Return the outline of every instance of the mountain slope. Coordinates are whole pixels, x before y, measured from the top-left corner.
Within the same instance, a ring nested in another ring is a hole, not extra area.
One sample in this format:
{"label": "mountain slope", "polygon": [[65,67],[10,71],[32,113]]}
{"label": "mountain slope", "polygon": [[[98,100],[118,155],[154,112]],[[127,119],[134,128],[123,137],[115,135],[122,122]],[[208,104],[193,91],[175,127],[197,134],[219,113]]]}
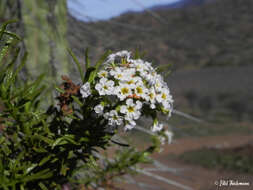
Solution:
{"label": "mountain slope", "polygon": [[165,5],[160,5],[151,7],[151,10],[162,10],[174,8],[187,8],[189,7],[202,5],[209,2],[214,1],[212,0],[180,0],[180,1],[173,3],[172,3]]}
{"label": "mountain slope", "polygon": [[69,23],[68,39],[72,47],[77,54],[81,55],[86,47],[91,47],[92,59],[102,54],[105,50],[109,49],[116,51],[124,49],[133,50],[138,48],[142,51],[146,52],[148,59],[158,64],[165,64],[172,63],[174,69],[185,68],[194,68],[218,65],[237,65],[252,64],[253,58],[253,0],[219,0],[207,4],[181,9],[171,9],[155,11],[156,16],[159,15],[159,19],[151,16],[147,13],[140,13],[124,14],[119,17],[106,22],[84,23],[76,20],[70,15],[68,25]]}

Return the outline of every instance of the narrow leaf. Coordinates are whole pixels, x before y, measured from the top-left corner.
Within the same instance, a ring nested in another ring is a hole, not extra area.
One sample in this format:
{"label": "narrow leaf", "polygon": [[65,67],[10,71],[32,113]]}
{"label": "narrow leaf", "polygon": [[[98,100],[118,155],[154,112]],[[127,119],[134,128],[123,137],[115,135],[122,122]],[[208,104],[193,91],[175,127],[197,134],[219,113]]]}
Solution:
{"label": "narrow leaf", "polygon": [[84,71],[83,71],[79,62],[77,58],[74,54],[70,49],[68,49],[68,53],[70,54],[73,59],[73,60],[77,67],[81,78],[82,82],[84,82]]}
{"label": "narrow leaf", "polygon": [[80,106],[82,107],[83,105],[83,103],[75,96],[71,96],[76,103]]}
{"label": "narrow leaf", "polygon": [[0,41],[2,39],[3,35],[6,30],[6,29],[9,24],[17,22],[17,20],[10,20],[4,23],[3,24],[0,31]]}
{"label": "narrow leaf", "polygon": [[41,182],[40,181],[39,185],[42,190],[48,190],[48,188]]}

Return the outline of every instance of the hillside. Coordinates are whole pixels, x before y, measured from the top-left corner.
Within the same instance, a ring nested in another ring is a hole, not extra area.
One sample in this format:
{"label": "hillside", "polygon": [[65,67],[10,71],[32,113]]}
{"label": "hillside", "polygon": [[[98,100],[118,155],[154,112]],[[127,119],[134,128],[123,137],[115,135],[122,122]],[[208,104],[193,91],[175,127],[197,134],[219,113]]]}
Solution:
{"label": "hillside", "polygon": [[212,0],[180,0],[180,1],[173,3],[172,3],[165,5],[161,5],[155,6],[150,8],[150,10],[159,10],[163,9],[180,8],[187,8],[189,7],[202,5],[209,2],[214,1]]}
{"label": "hillside", "polygon": [[134,50],[137,48],[147,53],[149,59],[158,64],[165,64],[172,63],[174,69],[183,68],[195,68],[207,66],[222,65],[240,65],[251,64],[253,60],[253,32],[253,0],[219,0],[197,6],[193,6],[183,9],[176,9],[158,10],[154,12],[160,16],[160,21],[147,13],[132,13],[124,14],[108,21],[89,23],[80,22],[69,15],[69,23],[68,39],[74,51],[81,55],[86,47],[90,47],[95,58],[107,49],[115,50],[128,49]]}

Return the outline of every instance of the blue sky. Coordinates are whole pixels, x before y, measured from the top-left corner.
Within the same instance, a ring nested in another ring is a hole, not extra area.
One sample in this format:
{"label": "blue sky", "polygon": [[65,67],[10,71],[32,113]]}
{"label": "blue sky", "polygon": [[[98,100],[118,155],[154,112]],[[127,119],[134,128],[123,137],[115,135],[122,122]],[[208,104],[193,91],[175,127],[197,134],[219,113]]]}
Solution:
{"label": "blue sky", "polygon": [[82,20],[86,21],[90,19],[93,20],[105,20],[120,15],[120,14],[130,10],[133,11],[139,11],[143,10],[143,7],[147,8],[156,5],[167,4],[179,1],[181,0],[67,0],[67,5],[69,10],[72,15],[81,20]]}

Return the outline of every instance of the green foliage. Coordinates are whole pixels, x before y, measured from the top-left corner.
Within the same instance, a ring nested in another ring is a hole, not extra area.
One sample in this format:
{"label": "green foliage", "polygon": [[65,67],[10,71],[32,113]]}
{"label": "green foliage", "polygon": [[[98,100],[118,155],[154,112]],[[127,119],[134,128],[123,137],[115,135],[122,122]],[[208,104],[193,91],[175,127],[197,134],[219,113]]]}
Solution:
{"label": "green foliage", "polygon": [[[108,147],[113,145],[111,138],[117,131],[107,130],[107,121],[95,116],[92,110],[96,102],[82,99],[79,90],[80,86],[76,85],[68,78],[63,78],[65,81],[62,86],[55,89],[60,93],[57,98],[61,105],[51,105],[45,110],[40,106],[43,102],[43,96],[44,91],[47,87],[42,85],[44,78],[43,74],[33,82],[23,82],[19,80],[18,75],[27,60],[27,54],[25,54],[20,65],[15,68],[15,63],[16,59],[19,54],[19,49],[15,48],[15,54],[11,55],[12,59],[8,62],[3,58],[0,67],[0,161],[0,188],[5,190],[14,189],[22,190],[27,189],[45,190],[50,189],[61,189],[64,184],[69,183],[78,188],[79,183],[88,186],[95,183],[98,186],[106,186],[105,182],[132,172],[138,163],[145,163],[149,161],[148,155],[158,149],[159,142],[154,136],[154,142],[150,147],[145,150],[141,151],[136,150],[130,147],[116,154],[115,158],[111,159],[101,157],[98,151],[102,149],[106,151]],[[106,53],[98,62],[95,67],[87,67],[86,75],[82,75],[81,65],[72,53],[71,54],[80,72],[82,80],[87,79],[91,82],[96,75],[101,64],[107,55]],[[20,38],[6,30],[6,24],[1,29],[0,41],[5,43],[15,38],[18,40]],[[4,54],[14,47],[15,45],[1,46],[0,55]],[[101,166],[98,162],[105,159],[106,167]],[[82,175],[87,176],[82,179]],[[87,71],[92,68],[91,72]]]}
{"label": "green foliage", "polygon": [[83,83],[85,82],[84,79],[84,71],[81,67],[81,65],[78,60],[77,58],[69,48],[68,50],[69,54],[70,54],[74,61],[74,62],[76,65],[78,69],[81,79]]}

